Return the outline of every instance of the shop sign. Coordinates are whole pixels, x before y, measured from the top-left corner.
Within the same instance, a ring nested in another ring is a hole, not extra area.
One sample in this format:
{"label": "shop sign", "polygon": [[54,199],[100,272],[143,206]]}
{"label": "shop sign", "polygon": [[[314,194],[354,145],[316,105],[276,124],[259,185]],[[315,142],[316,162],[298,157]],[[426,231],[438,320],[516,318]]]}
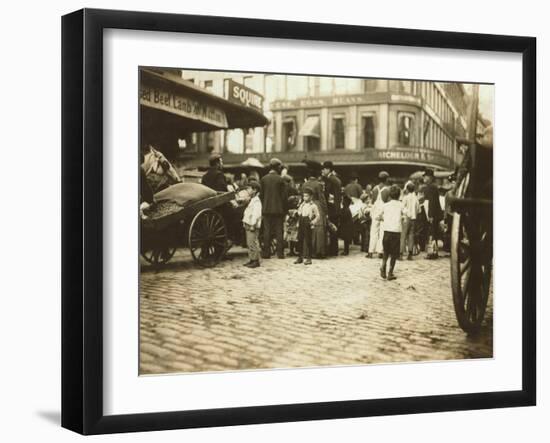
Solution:
{"label": "shop sign", "polygon": [[236,82],[233,80],[229,79],[229,85],[228,100],[232,102],[237,104],[255,109],[263,113],[263,103],[264,97],[254,90]]}
{"label": "shop sign", "polygon": [[405,102],[420,106],[420,99],[413,96],[401,95],[390,95],[384,92],[378,92],[376,93],[343,95],[309,98],[290,100],[278,100],[271,103],[271,110],[299,109],[306,108],[316,108],[340,106],[363,105],[392,102]]}
{"label": "shop sign", "polygon": [[200,121],[221,128],[226,128],[228,125],[226,114],[222,109],[189,97],[153,87],[144,86],[140,88],[140,104],[146,106],[181,116],[187,118]]}
{"label": "shop sign", "polygon": [[370,150],[365,153],[368,160],[383,161],[393,161],[416,162],[420,162],[430,164],[436,164],[442,166],[447,166],[451,164],[451,160],[437,153],[427,151],[411,150]]}

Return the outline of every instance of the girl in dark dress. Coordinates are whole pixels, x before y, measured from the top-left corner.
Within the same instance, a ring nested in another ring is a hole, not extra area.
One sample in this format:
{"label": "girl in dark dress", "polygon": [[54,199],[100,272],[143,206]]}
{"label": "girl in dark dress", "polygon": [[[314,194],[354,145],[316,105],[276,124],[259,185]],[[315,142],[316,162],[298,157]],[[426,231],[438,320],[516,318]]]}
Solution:
{"label": "girl in dark dress", "polygon": [[343,207],[340,220],[340,225],[338,233],[340,238],[344,241],[344,250],[343,255],[349,255],[349,246],[353,239],[354,231],[354,224],[353,219],[350,208],[352,201],[347,195],[344,195],[342,203],[343,203]]}

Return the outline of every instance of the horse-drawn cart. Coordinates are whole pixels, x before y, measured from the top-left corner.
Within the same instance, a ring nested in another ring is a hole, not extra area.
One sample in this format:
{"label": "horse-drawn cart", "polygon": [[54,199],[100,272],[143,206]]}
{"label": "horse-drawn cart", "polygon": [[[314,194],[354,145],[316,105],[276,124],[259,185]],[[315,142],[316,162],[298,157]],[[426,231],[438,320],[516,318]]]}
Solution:
{"label": "horse-drawn cart", "polygon": [[158,205],[172,205],[171,210],[166,215],[162,215],[162,211],[156,211],[161,215],[141,220],[141,239],[140,248],[141,256],[148,262],[156,266],[167,263],[173,256],[177,248],[188,247],[195,262],[199,265],[205,267],[215,266],[222,258],[227,251],[229,232],[224,216],[230,203],[234,198],[234,192],[226,192],[193,202],[175,209],[173,202],[159,202]]}

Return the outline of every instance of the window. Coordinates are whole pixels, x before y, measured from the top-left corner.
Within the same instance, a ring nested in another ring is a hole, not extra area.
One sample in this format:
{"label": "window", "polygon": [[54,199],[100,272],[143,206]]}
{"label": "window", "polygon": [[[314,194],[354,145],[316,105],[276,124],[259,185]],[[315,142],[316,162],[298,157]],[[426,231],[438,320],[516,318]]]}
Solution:
{"label": "window", "polygon": [[400,114],[398,122],[398,140],[400,145],[405,146],[410,146],[412,143],[413,134],[414,130],[414,117],[409,114]]}
{"label": "window", "polygon": [[282,145],[283,151],[290,151],[294,149],[296,145],[296,119],[293,117],[286,117],[283,122],[282,133],[283,131],[282,138]]}
{"label": "window", "polygon": [[429,147],[429,137],[432,125],[431,120],[426,114],[424,114],[425,116],[423,132],[423,146],[425,147]]}
{"label": "window", "polygon": [[375,92],[377,87],[377,80],[372,80],[368,79],[364,81],[364,86],[365,92]]}
{"label": "window", "polygon": [[316,152],[320,151],[320,138],[311,136],[306,136],[305,138],[304,136],[305,151],[308,152]]}
{"label": "window", "polygon": [[301,127],[298,135],[303,137],[304,143],[304,150],[308,152],[320,151],[320,139],[321,135],[320,126],[320,115],[308,115]]}
{"label": "window", "polygon": [[374,116],[363,116],[362,119],[362,128],[363,144],[363,148],[367,149],[368,148],[375,148],[375,133]]}
{"label": "window", "polygon": [[343,117],[333,117],[333,145],[334,149],[345,149],[345,126]]}
{"label": "window", "polygon": [[211,80],[208,80],[204,81],[204,88],[207,90],[211,90],[213,86],[213,81]]}

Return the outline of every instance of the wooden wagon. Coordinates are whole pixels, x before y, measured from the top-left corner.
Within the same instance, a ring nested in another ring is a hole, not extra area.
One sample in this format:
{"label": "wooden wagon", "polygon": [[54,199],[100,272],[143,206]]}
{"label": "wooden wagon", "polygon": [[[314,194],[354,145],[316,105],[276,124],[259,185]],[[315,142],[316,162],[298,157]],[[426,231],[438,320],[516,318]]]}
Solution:
{"label": "wooden wagon", "polygon": [[162,217],[143,219],[141,223],[140,250],[141,256],[148,262],[156,266],[167,263],[175,253],[177,248],[188,247],[196,264],[205,267],[213,267],[219,262],[227,251],[229,234],[227,224],[225,219],[230,202],[234,197],[234,192],[226,192],[188,204]]}

